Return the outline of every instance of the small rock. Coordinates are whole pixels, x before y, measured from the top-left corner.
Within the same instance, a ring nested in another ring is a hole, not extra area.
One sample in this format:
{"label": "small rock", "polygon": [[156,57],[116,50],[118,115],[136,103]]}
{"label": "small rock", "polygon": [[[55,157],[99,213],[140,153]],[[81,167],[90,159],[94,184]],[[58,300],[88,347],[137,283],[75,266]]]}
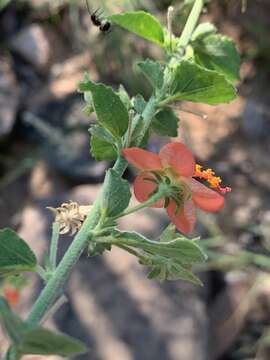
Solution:
{"label": "small rock", "polygon": [[264,104],[256,100],[250,99],[247,103],[243,113],[241,126],[244,132],[250,139],[257,140],[264,137],[269,136],[270,128],[270,119],[269,112],[270,108]]}
{"label": "small rock", "polygon": [[17,34],[11,39],[11,49],[17,53],[26,61],[33,65],[37,70],[47,69],[49,65],[58,60],[61,56],[63,54],[64,48],[63,44],[59,36],[48,27],[37,25],[39,24],[33,24],[29,26],[24,28]]}
{"label": "small rock", "polygon": [[65,136],[59,144],[48,146],[47,151],[48,159],[51,166],[61,172],[65,176],[75,183],[94,182],[99,182],[103,179],[105,170],[107,167],[107,162],[98,162],[93,159],[90,154],[90,141],[89,134],[87,132],[75,131]]}
{"label": "small rock", "polygon": [[1,59],[0,62],[0,110],[1,108],[0,115],[0,138],[9,134],[12,129],[15,122],[17,109],[19,104],[19,96],[20,92],[18,87],[16,81],[14,74],[12,70],[11,65],[8,59]]}

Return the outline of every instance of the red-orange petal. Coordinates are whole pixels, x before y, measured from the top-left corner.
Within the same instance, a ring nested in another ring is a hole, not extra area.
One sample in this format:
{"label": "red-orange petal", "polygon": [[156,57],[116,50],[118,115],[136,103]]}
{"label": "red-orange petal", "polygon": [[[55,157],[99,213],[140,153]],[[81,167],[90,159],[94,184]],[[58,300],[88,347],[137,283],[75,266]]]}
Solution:
{"label": "red-orange petal", "polygon": [[171,166],[173,170],[179,174],[179,175],[188,177],[194,175],[195,171],[195,161],[192,153],[184,144],[180,143],[173,142],[166,145],[162,147],[160,151],[159,156],[164,167]]}
{"label": "red-orange petal", "polygon": [[131,148],[127,148],[122,150],[122,153],[126,160],[137,168],[141,170],[162,170],[163,168],[160,158],[159,158],[158,154],[148,151],[142,149],[137,147],[133,147]]}
{"label": "red-orange petal", "polygon": [[194,202],[196,206],[205,211],[210,212],[214,212],[220,210],[224,205],[224,197],[215,191],[210,189],[201,183],[196,180],[192,178],[191,180],[190,178],[189,186],[192,192],[192,199]]}
{"label": "red-orange petal", "polygon": [[184,203],[184,207],[183,208],[179,213],[175,214],[176,204],[173,200],[170,200],[169,207],[168,205],[167,212],[172,221],[179,231],[180,231],[185,234],[190,233],[194,228],[195,223],[196,219],[195,212],[195,208],[193,203],[192,200],[189,200]]}
{"label": "red-orange petal", "polygon": [[[146,172],[141,172],[136,178],[134,182],[134,192],[136,199],[140,202],[144,202],[149,199],[149,195],[156,189],[158,185],[153,182],[148,180],[149,179],[155,179],[154,175],[152,173]],[[160,208],[164,207],[164,199],[160,199],[160,200],[150,206],[151,207]]]}

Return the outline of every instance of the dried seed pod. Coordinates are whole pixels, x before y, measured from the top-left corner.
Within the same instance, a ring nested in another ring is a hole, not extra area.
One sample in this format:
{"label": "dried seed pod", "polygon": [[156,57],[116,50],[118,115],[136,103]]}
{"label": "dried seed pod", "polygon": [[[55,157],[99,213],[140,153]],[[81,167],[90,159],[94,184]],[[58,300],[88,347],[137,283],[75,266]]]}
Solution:
{"label": "dried seed pod", "polygon": [[55,222],[58,222],[60,225],[60,234],[65,234],[70,233],[70,235],[74,235],[81,227],[85,219],[91,210],[92,206],[81,206],[75,202],[71,201],[68,203],[64,203],[59,207],[55,208],[51,207],[46,208],[52,211],[55,216]]}

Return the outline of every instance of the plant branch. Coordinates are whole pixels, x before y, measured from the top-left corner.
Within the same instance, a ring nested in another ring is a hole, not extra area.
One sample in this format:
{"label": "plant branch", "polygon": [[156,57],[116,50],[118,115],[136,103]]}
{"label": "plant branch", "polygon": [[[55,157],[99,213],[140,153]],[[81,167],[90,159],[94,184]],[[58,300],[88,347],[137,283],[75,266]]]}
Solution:
{"label": "plant branch", "polygon": [[52,226],[52,234],[50,248],[50,265],[51,265],[53,270],[55,270],[56,266],[57,258],[58,245],[59,237],[60,225],[58,222],[54,222]]}
{"label": "plant branch", "polygon": [[[72,268],[75,265],[87,244],[95,236],[90,232],[94,230],[98,223],[100,218],[100,205],[104,191],[102,190],[99,194],[90,213],[87,217],[64,256],[61,260],[55,271],[41,292],[28,318],[29,324],[37,325],[56,300],[66,281]],[[189,17],[183,32],[179,41],[179,47],[186,47],[189,42],[197,22],[203,6],[203,0],[195,0],[195,3]],[[140,146],[141,142],[149,128],[151,124],[152,119],[156,112],[158,107],[158,102],[155,97],[151,97],[147,104],[142,116],[144,121],[138,138],[136,142],[136,146]],[[121,176],[127,167],[127,162],[120,154],[113,168],[113,169],[118,172]],[[142,204],[136,207],[127,211],[122,216],[127,215],[142,208]],[[144,206],[148,206],[154,202],[151,198],[151,202]]]}
{"label": "plant branch", "polygon": [[120,214],[114,217],[113,220],[115,220],[125,216],[129,215],[152,205],[160,199],[165,197],[167,192],[167,187],[162,188],[162,186],[159,191],[144,202],[139,204],[139,205],[133,207],[126,210]]}
{"label": "plant branch", "polygon": [[[78,260],[88,243],[94,235],[90,232],[95,229],[100,219],[100,204],[102,201],[103,190],[101,190],[95,202],[91,211],[62,259],[56,269],[54,273],[47,283],[40,294],[29,315],[28,321],[31,325],[37,325],[56,300],[68,277],[71,270]],[[146,122],[150,126],[152,118],[156,110],[156,102],[152,102],[151,98],[146,107],[143,115]],[[119,156],[115,163],[113,169],[121,175],[123,174],[127,166],[127,161],[121,156]],[[143,132],[144,133],[148,130],[145,125]]]}
{"label": "plant branch", "polygon": [[204,2],[203,0],[195,0],[195,2],[189,16],[182,33],[178,44],[179,48],[184,48],[187,46],[190,41],[192,35],[197,24],[198,20],[203,8]]}

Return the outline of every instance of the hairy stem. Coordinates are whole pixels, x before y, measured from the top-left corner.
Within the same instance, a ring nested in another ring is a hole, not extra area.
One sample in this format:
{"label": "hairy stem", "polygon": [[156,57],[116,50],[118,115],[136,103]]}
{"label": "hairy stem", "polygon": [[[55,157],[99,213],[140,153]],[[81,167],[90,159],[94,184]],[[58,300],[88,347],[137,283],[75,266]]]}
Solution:
{"label": "hairy stem", "polygon": [[157,193],[144,202],[138,205],[133,207],[126,210],[120,214],[113,218],[115,220],[122,217],[129,215],[152,205],[162,198],[164,198],[166,195],[167,191],[167,187],[163,188],[161,188]]}
{"label": "hairy stem", "polygon": [[[77,262],[91,237],[91,231],[95,229],[99,221],[100,215],[100,203],[102,200],[102,194],[105,191],[101,191],[93,206],[91,211],[64,256],[55,270],[53,275],[43,289],[33,307],[28,319],[30,324],[37,325],[56,300],[60,294],[72,268]],[[179,42],[179,47],[186,47],[189,42],[197,22],[203,6],[203,0],[195,0],[195,3],[189,17]],[[138,146],[140,145],[151,124],[152,119],[158,107],[157,101],[153,96],[149,101],[142,115],[144,121],[138,138],[136,144]],[[117,160],[113,168],[117,172],[122,175],[128,165],[126,161],[121,155]],[[125,215],[132,212],[127,211]]]}
{"label": "hairy stem", "polygon": [[[94,230],[98,223],[100,218],[100,207],[99,205],[102,200],[101,195],[105,192],[101,190],[98,197],[95,202],[91,211],[62,259],[56,269],[54,273],[40,294],[28,318],[29,323],[34,325],[38,323],[56,300],[62,290],[71,270],[76,263],[88,243],[91,231]],[[144,118],[149,125],[156,110],[156,103],[152,101],[149,101],[144,112]],[[121,176],[127,167],[127,162],[121,155],[117,160],[113,168],[113,169],[118,172]],[[144,134],[148,129],[146,127],[143,130]]]}
{"label": "hairy stem", "polygon": [[184,28],[180,38],[178,44],[180,48],[185,48],[188,44],[190,40],[198,21],[200,15],[203,8],[204,2],[203,0],[195,0],[195,2],[192,9]]}
{"label": "hairy stem", "polygon": [[56,267],[57,257],[58,246],[59,234],[60,229],[60,225],[58,222],[54,222],[52,226],[52,234],[50,248],[50,263],[52,267],[53,271]]}

